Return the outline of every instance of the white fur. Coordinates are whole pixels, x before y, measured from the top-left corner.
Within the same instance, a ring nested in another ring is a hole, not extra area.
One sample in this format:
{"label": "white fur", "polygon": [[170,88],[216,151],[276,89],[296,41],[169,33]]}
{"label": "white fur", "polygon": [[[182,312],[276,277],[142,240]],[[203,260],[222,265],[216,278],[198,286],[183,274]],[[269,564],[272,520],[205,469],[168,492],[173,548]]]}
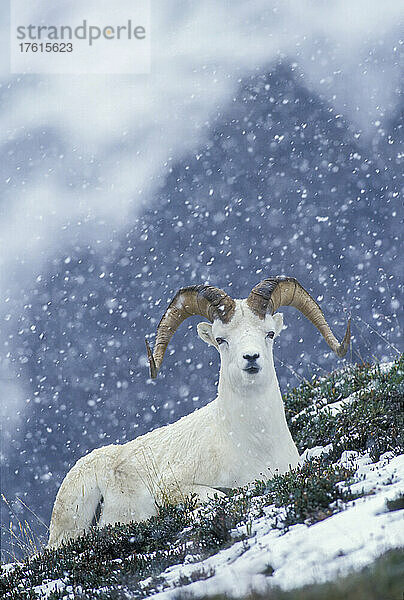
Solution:
{"label": "white fur", "polygon": [[[253,314],[244,300],[237,300],[235,316],[226,325],[217,320],[212,324],[206,322],[198,324],[198,333],[205,342],[216,347],[222,357],[217,398],[204,407],[167,426],[157,429],[123,445],[111,445],[95,450],[79,460],[66,476],[57,495],[51,519],[49,545],[57,546],[69,538],[75,538],[90,527],[101,498],[103,502],[99,526],[111,523],[143,520],[155,514],[157,506],[166,500],[177,501],[193,492],[203,501],[214,495],[217,487],[233,487],[243,485],[257,478],[266,479],[276,472],[284,472],[298,463],[299,456],[286,422],[283,404],[274,367],[272,352],[273,340],[266,336],[270,330],[278,336],[283,326],[282,314],[267,315],[264,321]],[[257,374],[250,374],[243,369],[249,364],[243,356],[259,354],[256,364],[261,368]],[[219,346],[215,338],[223,338],[227,341]]]}

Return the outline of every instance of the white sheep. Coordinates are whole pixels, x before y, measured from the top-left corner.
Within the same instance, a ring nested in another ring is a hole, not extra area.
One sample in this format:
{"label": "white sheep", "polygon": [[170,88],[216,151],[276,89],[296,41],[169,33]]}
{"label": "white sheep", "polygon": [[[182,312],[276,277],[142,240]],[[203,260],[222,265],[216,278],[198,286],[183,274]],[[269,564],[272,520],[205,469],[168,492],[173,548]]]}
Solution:
{"label": "white sheep", "polygon": [[333,351],[339,356],[345,356],[350,340],[349,322],[342,345],[334,337],[318,305],[295,279],[278,277],[264,280],[254,288],[246,300],[234,300],[220,289],[203,285],[191,286],[178,291],[159,323],[153,355],[146,341],[152,378],[156,377],[170,339],[182,321],[191,315],[200,315],[210,320],[198,324],[198,336],[219,351],[221,361],[218,394],[215,400],[172,424],[159,428],[123,445],[110,445],[95,450],[79,460],[66,476],[57,495],[51,519],[49,546],[54,547],[85,532],[95,521],[95,515],[100,511],[98,526],[120,522],[140,521],[156,514],[157,507],[168,500],[175,502],[194,492],[202,502],[217,493],[217,489],[241,486],[257,478],[266,480],[275,472],[282,473],[298,464],[299,454],[288,428],[272,356],[273,339],[280,334],[283,326],[283,315],[275,312],[281,305],[290,305],[300,310],[319,330]]}

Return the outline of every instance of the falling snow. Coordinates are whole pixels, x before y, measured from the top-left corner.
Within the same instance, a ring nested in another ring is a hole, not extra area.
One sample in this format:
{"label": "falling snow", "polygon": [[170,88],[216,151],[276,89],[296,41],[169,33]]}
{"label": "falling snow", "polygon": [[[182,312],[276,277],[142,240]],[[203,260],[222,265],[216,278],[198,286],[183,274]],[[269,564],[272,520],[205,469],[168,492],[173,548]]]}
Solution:
{"label": "falling snow", "polygon": [[[2,191],[0,238],[0,374],[2,386],[2,451],[3,491],[15,516],[3,510],[3,525],[27,518],[36,534],[46,536],[45,528],[15,499],[19,498],[47,524],[55,494],[67,470],[90,449],[109,443],[122,443],[157,426],[174,421],[214,398],[218,376],[218,356],[197,339],[194,318],[183,324],[173,339],[157,381],[148,379],[144,337],[151,341],[162,313],[178,287],[205,281],[224,288],[235,298],[245,297],[259,280],[274,273],[295,276],[318,300],[337,335],[342,335],[348,316],[352,314],[353,346],[348,360],[391,359],[400,347],[399,279],[403,268],[399,240],[402,229],[401,177],[403,168],[402,83],[403,46],[392,15],[382,39],[374,27],[359,52],[347,57],[341,50],[344,40],[334,46],[318,37],[267,56],[247,54],[248,61],[226,71],[199,64],[188,85],[183,72],[179,79],[185,91],[167,92],[167,107],[157,103],[169,82],[151,78],[153,112],[142,114],[142,82],[132,88],[122,80],[106,87],[105,81],[76,83],[72,91],[40,77],[1,75],[0,86],[2,106],[14,108],[1,132],[0,186]],[[283,390],[310,374],[334,369],[338,362],[311,324],[285,307],[286,328],[275,345],[275,363]],[[374,68],[370,94],[358,94],[367,68]],[[138,186],[138,164],[144,165]],[[387,86],[384,68],[391,76]],[[204,104],[204,84],[209,91]]]}

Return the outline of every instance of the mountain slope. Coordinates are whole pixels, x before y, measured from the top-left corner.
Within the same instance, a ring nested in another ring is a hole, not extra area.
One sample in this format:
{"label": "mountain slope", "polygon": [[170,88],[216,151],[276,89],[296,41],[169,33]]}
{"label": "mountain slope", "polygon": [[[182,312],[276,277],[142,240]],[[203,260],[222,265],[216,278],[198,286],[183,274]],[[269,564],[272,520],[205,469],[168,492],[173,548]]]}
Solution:
{"label": "mountain slope", "polygon": [[[1,326],[6,344],[0,348],[0,364],[11,366],[9,389],[5,388],[3,491],[9,500],[19,497],[48,523],[52,504],[65,474],[82,455],[103,444],[126,441],[157,426],[172,422],[215,397],[218,358],[194,334],[195,317],[182,325],[170,343],[169,353],[157,380],[150,384],[145,357],[144,336],[152,334],[168,302],[178,287],[206,281],[224,288],[235,297],[245,297],[260,279],[279,273],[295,276],[319,300],[337,336],[344,332],[348,311],[352,311],[353,357],[388,357],[401,340],[397,319],[400,264],[400,179],[403,171],[397,153],[404,134],[398,114],[383,133],[393,144],[369,143],[348,119],[336,113],[330,104],[311,89],[298,69],[285,59],[242,79],[232,102],[221,107],[204,129],[204,140],[180,160],[173,160],[158,192],[142,211],[128,216],[128,223],[100,248],[88,241],[93,223],[70,223],[60,235],[64,241],[33,282],[12,272],[18,283],[16,295],[7,296],[7,317]],[[320,368],[328,371],[339,365],[320,335],[296,310],[284,308],[286,328],[276,346],[275,361],[282,390],[292,380],[284,362],[300,375]],[[42,131],[27,131],[27,137],[38,140],[32,149],[32,164],[57,172],[62,180],[78,166],[67,161],[67,148],[55,142],[55,162],[43,158]],[[24,382],[17,423],[12,391],[19,382]],[[17,152],[13,178],[24,162]],[[114,153],[106,161],[117,160]]]}
{"label": "mountain slope", "polygon": [[[404,484],[403,402],[404,394],[404,360],[402,356],[392,363],[352,366],[303,384],[285,396],[288,419],[299,448],[312,447],[303,453],[304,462],[301,468],[239,490],[196,509],[192,498],[182,505],[161,507],[158,516],[146,522],[95,530],[56,551],[45,551],[22,562],[4,567],[0,590],[6,599],[79,597],[84,599],[144,597],[157,594],[159,598],[177,597],[179,591],[199,597],[220,593],[240,597],[247,596],[249,592],[266,593],[269,588],[294,589],[306,584],[323,582],[370,564],[387,550],[404,546],[404,531],[402,527]],[[394,571],[397,554],[384,558]]]}

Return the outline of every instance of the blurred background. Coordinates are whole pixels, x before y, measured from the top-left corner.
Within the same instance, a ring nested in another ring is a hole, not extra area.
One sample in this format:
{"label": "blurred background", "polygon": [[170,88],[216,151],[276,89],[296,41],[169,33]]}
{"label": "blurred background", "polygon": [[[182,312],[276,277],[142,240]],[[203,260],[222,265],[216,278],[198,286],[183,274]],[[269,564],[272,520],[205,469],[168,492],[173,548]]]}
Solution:
{"label": "blurred background", "polygon": [[125,442],[155,427],[171,422],[214,399],[218,374],[218,355],[195,336],[198,318],[187,320],[174,336],[157,381],[149,381],[143,340],[147,333],[151,340],[165,307],[180,286],[205,282],[222,287],[235,297],[246,297],[253,286],[267,276],[282,274],[297,277],[321,305],[337,337],[342,337],[349,313],[353,320],[353,351],[339,362],[312,325],[292,309],[284,308],[286,328],[275,344],[276,365],[283,392],[315,374],[327,372],[350,362],[389,360],[401,350],[400,276],[404,267],[398,239],[402,230],[403,90],[404,53],[402,4],[394,0],[276,1],[152,0],[152,66],[150,75],[10,76],[8,61],[9,16],[4,5],[0,8],[2,43],[0,58],[0,318],[1,486],[2,547],[5,561],[20,550],[11,543],[10,524],[20,540],[18,521],[28,521],[33,537],[45,538],[53,502],[60,482],[79,457],[100,445]]}

